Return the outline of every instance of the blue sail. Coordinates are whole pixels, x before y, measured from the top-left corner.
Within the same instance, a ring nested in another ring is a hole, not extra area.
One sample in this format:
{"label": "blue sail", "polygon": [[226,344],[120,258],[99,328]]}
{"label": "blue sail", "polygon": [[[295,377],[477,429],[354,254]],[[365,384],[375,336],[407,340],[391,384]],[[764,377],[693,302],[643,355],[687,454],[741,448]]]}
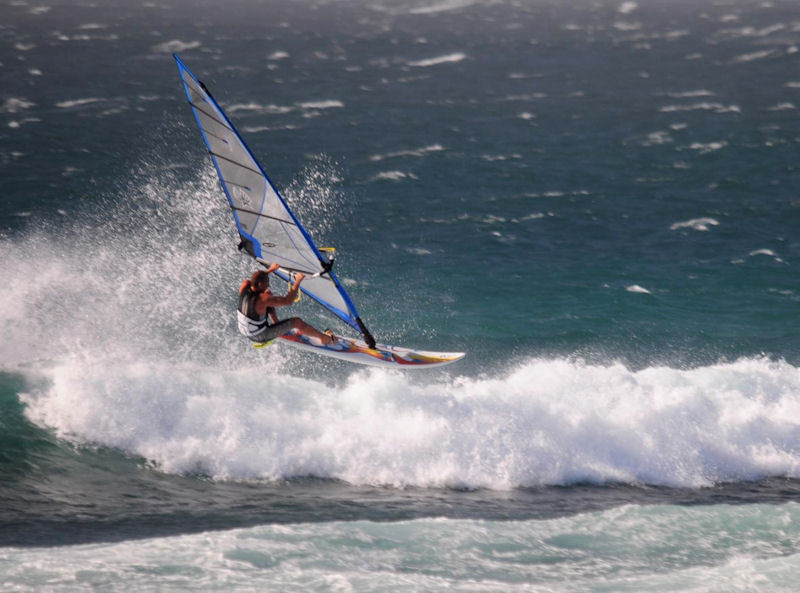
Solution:
{"label": "blue sail", "polygon": [[225,113],[207,89],[175,54],[175,58],[186,94],[224,190],[245,250],[258,261],[264,264],[275,262],[282,266],[278,274],[285,280],[289,280],[289,273],[301,272],[307,276],[300,288],[303,292],[353,327],[363,332],[370,342],[371,337],[358,316],[354,304],[332,271],[330,259],[317,248],[309,234],[290,209]]}

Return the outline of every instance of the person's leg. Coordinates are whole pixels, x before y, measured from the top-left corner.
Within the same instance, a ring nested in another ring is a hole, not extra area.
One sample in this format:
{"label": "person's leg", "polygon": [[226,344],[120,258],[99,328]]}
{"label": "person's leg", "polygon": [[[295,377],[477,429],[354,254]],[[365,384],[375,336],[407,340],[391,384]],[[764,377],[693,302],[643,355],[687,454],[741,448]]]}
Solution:
{"label": "person's leg", "polygon": [[288,319],[279,322],[279,323],[268,326],[257,335],[251,338],[253,341],[265,343],[275,339],[291,331],[292,331],[292,321]]}
{"label": "person's leg", "polygon": [[319,339],[323,344],[327,345],[333,343],[334,339],[332,335],[325,333],[319,331],[309,324],[305,322],[299,317],[294,317],[286,321],[291,321],[291,329],[296,330],[305,335]]}
{"label": "person's leg", "polygon": [[334,339],[331,334],[320,332],[297,316],[279,322],[266,328],[259,334],[251,339],[257,342],[267,342],[295,330],[307,336],[319,339],[323,344],[327,345],[333,343]]}

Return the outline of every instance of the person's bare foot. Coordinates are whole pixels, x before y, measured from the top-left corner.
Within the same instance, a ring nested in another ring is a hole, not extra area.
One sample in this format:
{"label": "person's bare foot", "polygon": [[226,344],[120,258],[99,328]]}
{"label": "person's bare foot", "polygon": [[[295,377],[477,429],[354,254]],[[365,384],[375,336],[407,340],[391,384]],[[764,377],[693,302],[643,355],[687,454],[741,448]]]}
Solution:
{"label": "person's bare foot", "polygon": [[323,332],[328,339],[328,341],[323,343],[325,344],[323,345],[331,345],[335,343],[336,341],[336,337],[332,331],[333,330],[327,329]]}

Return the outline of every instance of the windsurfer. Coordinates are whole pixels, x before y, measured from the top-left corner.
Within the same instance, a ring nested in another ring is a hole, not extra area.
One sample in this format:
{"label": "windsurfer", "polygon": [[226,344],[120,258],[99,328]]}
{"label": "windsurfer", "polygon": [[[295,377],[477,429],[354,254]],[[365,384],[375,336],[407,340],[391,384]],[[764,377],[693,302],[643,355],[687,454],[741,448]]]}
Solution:
{"label": "windsurfer", "polygon": [[297,316],[280,321],[276,314],[275,308],[289,306],[295,303],[299,287],[304,278],[304,274],[297,274],[286,296],[276,296],[269,290],[269,275],[280,267],[274,262],[266,271],[258,270],[250,278],[243,281],[240,287],[237,314],[238,325],[240,332],[254,342],[266,342],[293,331],[318,339],[324,345],[331,344],[336,340],[329,329],[322,333]]}

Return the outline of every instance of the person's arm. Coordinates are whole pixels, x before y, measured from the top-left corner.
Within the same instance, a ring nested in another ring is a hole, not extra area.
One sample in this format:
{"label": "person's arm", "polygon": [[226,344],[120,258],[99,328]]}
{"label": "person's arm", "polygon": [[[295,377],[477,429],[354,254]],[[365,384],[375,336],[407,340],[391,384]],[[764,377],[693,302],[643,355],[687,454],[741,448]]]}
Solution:
{"label": "person's arm", "polygon": [[289,306],[295,303],[297,292],[301,283],[305,276],[302,274],[297,274],[294,283],[286,295],[282,297],[278,297],[273,295],[266,296],[264,301],[267,307],[274,307]]}
{"label": "person's arm", "polygon": [[300,273],[297,273],[295,279],[295,280],[290,290],[290,293],[296,294],[299,289],[300,285],[304,279],[305,278],[304,274]]}

